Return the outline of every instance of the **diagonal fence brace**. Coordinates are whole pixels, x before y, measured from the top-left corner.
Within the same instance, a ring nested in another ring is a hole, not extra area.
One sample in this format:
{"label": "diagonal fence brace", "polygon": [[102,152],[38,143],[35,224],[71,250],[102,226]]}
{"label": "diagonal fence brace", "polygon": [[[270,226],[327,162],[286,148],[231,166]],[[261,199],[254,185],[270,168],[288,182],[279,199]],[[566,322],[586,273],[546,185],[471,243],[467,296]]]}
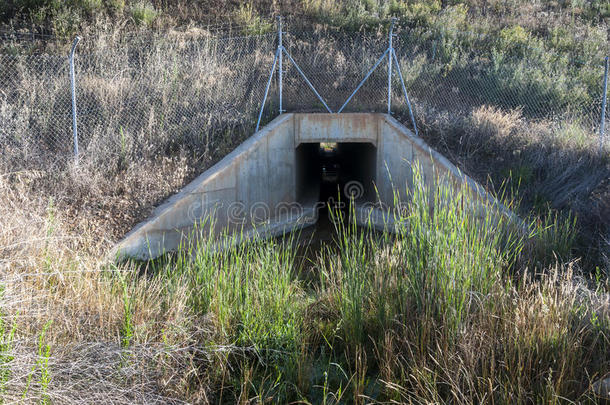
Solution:
{"label": "diagonal fence brace", "polygon": [[275,69],[281,50],[279,47],[276,52],[270,73],[269,78],[267,82],[265,91],[259,114],[255,132],[258,132],[260,125],[264,108],[268,94],[272,78],[275,71]]}
{"label": "diagonal fence brace", "polygon": [[364,84],[368,79],[370,76],[384,59],[390,50],[390,48],[388,48],[369,71],[364,78],[349,97],[341,107],[338,111],[338,113],[341,113],[357,92]]}
{"label": "diagonal fence brace", "polygon": [[277,49],[266,86],[264,95],[259,113],[255,132],[258,132],[262,118],[263,113],[271,82],[276,69],[276,66],[279,59],[281,62],[282,51],[286,55],[302,77],[306,83],[314,93],[318,99],[324,106],[329,113],[332,113],[331,109],[329,108],[327,104],[309,80],[304,73],[285,48],[282,46]]}
{"label": "diagonal fence brace", "polygon": [[407,93],[406,88],[403,77],[397,57],[395,52],[392,48],[391,52],[393,59],[395,63],[400,80],[403,92],[405,99],[409,112],[413,127],[416,136],[418,136],[418,131],[411,104]]}
{"label": "diagonal fence brace", "polygon": [[[404,98],[406,102],[413,127],[416,136],[418,136],[418,131],[411,103],[409,99],[404,80],[395,50],[392,46],[392,29],[395,21],[392,21],[392,25],[390,33],[389,46],[369,71],[337,112],[341,113],[360,89],[386,57],[388,57],[388,113],[390,113],[391,99],[391,89],[392,59],[396,67],[396,71],[399,76]],[[330,114],[332,111],[328,105],[287,50],[282,44],[281,21],[281,17],[279,20],[279,42],[266,86],[264,95],[258,117],[256,128],[257,133],[259,129],[270,86],[276,67],[278,60],[280,64],[280,115],[282,111],[281,107],[282,103],[282,56],[285,54],[309,87]]]}
{"label": "diagonal fence brace", "polygon": [[298,65],[291,56],[286,49],[282,46],[282,48],[281,48],[292,63],[303,78],[304,80],[317,97],[318,99],[324,106],[329,113],[332,113],[331,109],[329,108],[327,104],[320,95],[315,88],[311,83]]}

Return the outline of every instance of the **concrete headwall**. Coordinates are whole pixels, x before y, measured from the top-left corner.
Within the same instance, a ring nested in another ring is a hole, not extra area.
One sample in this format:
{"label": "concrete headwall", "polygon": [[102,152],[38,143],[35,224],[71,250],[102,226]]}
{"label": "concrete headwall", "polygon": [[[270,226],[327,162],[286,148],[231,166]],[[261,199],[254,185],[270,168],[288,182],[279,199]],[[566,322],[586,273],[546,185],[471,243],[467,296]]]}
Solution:
{"label": "concrete headwall", "polygon": [[391,206],[395,190],[405,190],[412,186],[412,165],[419,161],[426,182],[437,174],[445,173],[460,183],[466,182],[478,197],[493,200],[482,187],[460,172],[447,160],[396,120],[386,114],[359,113],[355,114],[284,114],[256,133],[218,163],[201,175],[155,210],[151,218],[137,226],[114,248],[114,254],[121,258],[129,257],[148,259],[176,249],[193,235],[194,226],[213,214],[216,233],[223,229],[242,234],[246,239],[257,234],[264,236],[275,235],[317,222],[318,200],[297,201],[297,166],[296,149],[300,144],[323,143],[368,143],[376,148],[374,171],[371,175],[380,200]]}

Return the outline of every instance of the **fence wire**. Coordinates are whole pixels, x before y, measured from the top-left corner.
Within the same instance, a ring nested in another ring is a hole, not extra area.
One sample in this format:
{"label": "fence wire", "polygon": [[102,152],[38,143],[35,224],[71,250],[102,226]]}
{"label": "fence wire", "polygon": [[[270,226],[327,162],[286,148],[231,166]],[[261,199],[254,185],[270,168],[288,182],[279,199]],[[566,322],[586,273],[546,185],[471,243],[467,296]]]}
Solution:
{"label": "fence wire", "polygon": [[[168,36],[134,37],[115,45],[94,44],[77,51],[75,60],[79,147],[83,158],[119,164],[127,158],[152,157],[185,148],[197,153],[203,148],[214,148],[237,127],[253,132],[277,46],[277,34],[272,32],[264,35],[234,37],[206,36],[194,39]],[[498,52],[497,39],[472,33],[436,32],[397,29],[394,44],[409,95],[416,110],[431,109],[457,114],[466,114],[479,106],[488,105],[508,110],[519,109],[525,118],[553,122],[571,120],[595,133],[600,125],[603,72],[603,60],[587,63],[558,54],[535,58],[536,52],[512,47],[510,52]],[[14,49],[0,54],[0,154],[4,164],[11,168],[39,168],[68,161],[73,150],[69,63],[67,56],[25,52]],[[366,74],[388,47],[387,33],[351,33],[320,29],[316,30],[286,30],[282,44],[333,112],[337,112]],[[327,112],[288,58],[284,56],[283,107],[286,112]],[[387,55],[345,108],[343,112],[387,112]],[[263,118],[263,125],[279,114],[278,77],[276,73],[272,80]],[[406,110],[399,78],[394,66],[392,81],[392,112],[402,118]]]}

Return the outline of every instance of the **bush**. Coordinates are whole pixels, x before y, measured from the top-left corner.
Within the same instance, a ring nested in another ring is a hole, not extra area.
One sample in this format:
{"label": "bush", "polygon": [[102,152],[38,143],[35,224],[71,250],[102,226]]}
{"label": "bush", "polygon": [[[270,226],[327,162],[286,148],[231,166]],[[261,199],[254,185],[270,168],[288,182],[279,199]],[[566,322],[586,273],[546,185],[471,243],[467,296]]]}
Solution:
{"label": "bush", "polygon": [[109,9],[115,12],[123,12],[123,11],[125,7],[125,0],[107,0],[106,4]]}
{"label": "bush", "polygon": [[251,3],[245,5],[241,5],[236,14],[236,22],[242,26],[242,29],[245,35],[261,35],[270,32],[273,28],[273,23],[262,18],[253,7]]}
{"label": "bush", "polygon": [[130,12],[131,16],[136,23],[140,25],[147,26],[151,26],[158,16],[158,12],[149,2],[141,1],[136,3],[130,7]]}
{"label": "bush", "polygon": [[499,36],[500,43],[499,47],[499,51],[514,56],[522,57],[527,53],[527,49],[530,43],[531,36],[524,28],[519,25],[505,28],[500,31]]}
{"label": "bush", "polygon": [[101,0],[78,0],[77,6],[85,12],[89,14],[89,15],[93,15],[103,9],[103,1]]}

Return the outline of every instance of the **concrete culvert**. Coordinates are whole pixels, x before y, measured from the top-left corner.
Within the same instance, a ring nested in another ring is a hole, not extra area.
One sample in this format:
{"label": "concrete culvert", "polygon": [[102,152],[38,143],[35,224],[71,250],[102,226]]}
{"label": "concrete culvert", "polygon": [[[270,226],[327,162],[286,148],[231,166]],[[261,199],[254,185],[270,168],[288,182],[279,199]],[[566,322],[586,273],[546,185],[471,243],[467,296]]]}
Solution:
{"label": "concrete culvert", "polygon": [[248,139],[227,156],[157,208],[151,218],[137,226],[112,250],[116,258],[150,259],[179,248],[192,237],[195,226],[213,215],[213,229],[205,229],[202,234],[215,235],[222,231],[239,232],[243,240],[255,237],[271,237],[315,224],[323,208],[331,198],[357,202],[355,220],[379,228],[392,230],[391,216],[386,213],[396,205],[396,191],[404,196],[413,183],[413,165],[419,164],[427,184],[441,175],[449,178],[453,185],[466,185],[472,192],[473,200],[490,202],[504,215],[513,215],[469,177],[463,174],[445,158],[389,115],[370,113],[348,114],[283,114]]}

